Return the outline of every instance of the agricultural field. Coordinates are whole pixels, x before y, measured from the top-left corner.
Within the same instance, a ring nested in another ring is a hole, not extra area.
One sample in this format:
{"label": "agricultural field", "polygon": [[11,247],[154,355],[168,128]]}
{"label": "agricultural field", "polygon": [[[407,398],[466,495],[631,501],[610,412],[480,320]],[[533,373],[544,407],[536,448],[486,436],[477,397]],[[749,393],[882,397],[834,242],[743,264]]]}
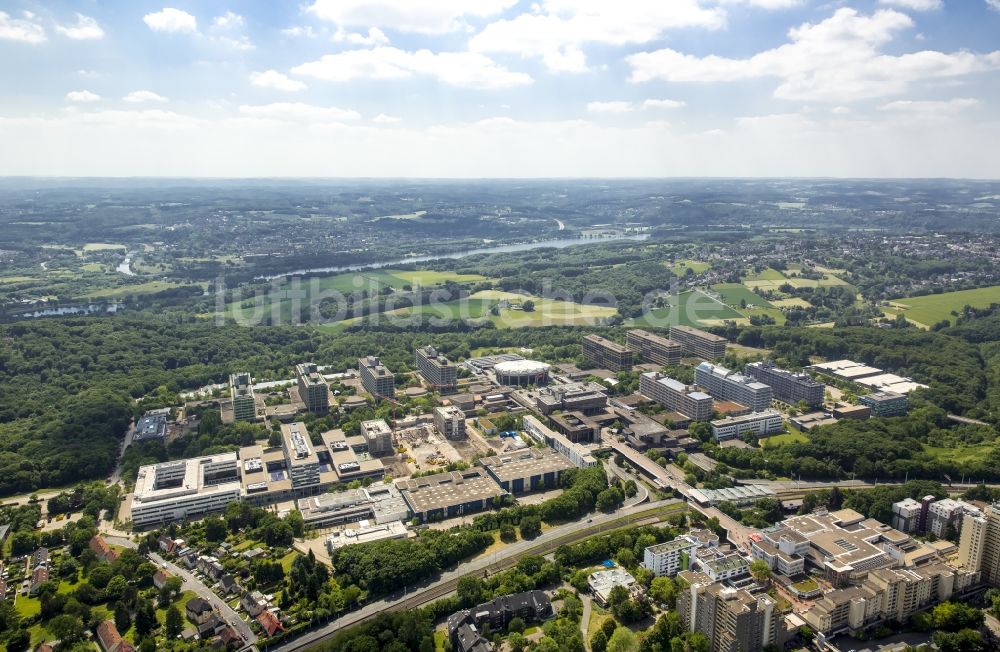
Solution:
{"label": "agricultural field", "polygon": [[719,284],[711,286],[711,289],[718,293],[724,302],[734,308],[739,309],[742,301],[747,305],[753,305],[766,308],[771,307],[771,303],[741,284],[731,283]]}
{"label": "agricultural field", "polygon": [[630,325],[635,326],[641,326],[662,327],[674,324],[698,327],[720,323],[724,320],[747,320],[742,314],[724,303],[717,301],[700,291],[696,290],[669,297],[670,305],[653,309],[641,317],[631,320]]}
{"label": "agricultural field", "polygon": [[817,270],[825,274],[826,278],[818,280],[797,277],[798,270],[791,267],[784,273],[771,268],[767,268],[758,273],[751,273],[744,277],[742,284],[753,290],[763,289],[777,291],[780,286],[786,283],[796,288],[805,287],[815,287],[841,285],[850,285],[834,274],[821,270]]}
{"label": "agricultural field", "polygon": [[465,284],[488,280],[485,276],[426,270],[407,271],[397,270],[376,270],[344,273],[332,276],[275,281],[267,294],[231,302],[225,306],[223,314],[239,321],[257,321],[262,318],[270,317],[275,321],[290,322],[292,315],[294,296],[297,300],[302,319],[308,319],[310,305],[326,299],[337,301],[343,296],[365,291],[370,297],[385,292],[387,287],[397,291],[404,291],[405,286],[431,288],[449,282]]}
{"label": "agricultural field", "polygon": [[127,248],[125,244],[99,243],[86,243],[83,247],[83,252],[92,252],[114,250],[123,250]]}
{"label": "agricultural field", "polygon": [[966,305],[979,308],[987,307],[992,303],[1000,303],[1000,286],[987,287],[915,297],[902,298],[891,301],[891,307],[884,310],[891,316],[902,314],[910,321],[925,327],[929,327],[943,320],[955,321],[951,311],[960,312]]}
{"label": "agricultural field", "polygon": [[[119,286],[99,289],[88,292],[82,295],[82,298],[89,299],[113,299],[133,295],[150,294],[179,287],[185,284],[165,282],[167,281],[150,281],[145,283]],[[201,283],[202,287],[207,287],[207,283]]]}

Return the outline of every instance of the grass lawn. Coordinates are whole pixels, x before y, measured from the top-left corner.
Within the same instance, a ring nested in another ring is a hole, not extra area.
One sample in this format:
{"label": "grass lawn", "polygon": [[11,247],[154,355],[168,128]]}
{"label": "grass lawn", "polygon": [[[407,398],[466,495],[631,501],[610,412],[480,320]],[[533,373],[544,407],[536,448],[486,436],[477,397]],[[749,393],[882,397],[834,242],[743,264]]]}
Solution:
{"label": "grass lawn", "polygon": [[760,444],[762,448],[777,446],[787,443],[807,442],[808,438],[801,432],[793,430],[788,433],[766,437],[760,439]]}
{"label": "grass lawn", "polygon": [[631,320],[630,326],[643,326],[664,327],[670,325],[683,325],[695,327],[700,327],[718,320],[730,319],[734,320],[745,319],[742,314],[730,307],[711,298],[697,290],[669,297],[670,306],[666,307],[653,309],[641,317]]}
{"label": "grass lawn", "polygon": [[794,583],[792,586],[798,591],[807,593],[815,590],[819,588],[818,584],[813,578],[808,578],[800,582]]}
{"label": "grass lawn", "polygon": [[458,283],[467,283],[488,280],[487,277],[476,274],[461,274],[453,272],[449,272],[426,270],[419,270],[415,271],[393,271],[392,275],[411,285],[439,285],[448,281],[452,281]]}
{"label": "grass lawn", "polygon": [[102,272],[105,266],[100,263],[86,263],[81,266],[82,271],[87,272]]}
{"label": "grass lawn", "polygon": [[602,609],[595,603],[593,603],[589,621],[587,627],[587,638],[588,642],[596,631],[600,629],[602,625],[605,621],[614,618]]}
{"label": "grass lawn", "polygon": [[[82,295],[82,298],[94,299],[103,298],[118,298],[131,295],[146,294],[151,294],[165,290],[179,287],[186,284],[178,284],[161,281],[150,281],[145,283],[98,289]],[[201,287],[207,287],[207,283],[201,283]]]}
{"label": "grass lawn", "polygon": [[686,269],[690,268],[695,274],[699,274],[710,269],[710,264],[705,262],[687,259],[677,260],[674,264],[663,263],[675,276],[682,277],[685,273]]}
{"label": "grass lawn", "polygon": [[921,325],[928,327],[942,320],[948,320],[954,323],[954,317],[950,314],[952,310],[959,312],[966,305],[979,308],[987,307],[992,303],[1000,302],[1000,285],[988,287],[937,294],[916,297],[902,298],[891,301],[894,308],[890,314],[902,314],[909,320]]}
{"label": "grass lawn", "polygon": [[986,459],[994,449],[995,445],[991,443],[985,443],[976,445],[935,446],[923,445],[924,452],[941,461],[950,461],[960,465],[974,461]]}
{"label": "grass lawn", "polygon": [[766,308],[772,307],[770,303],[762,297],[750,290],[744,285],[736,283],[726,283],[711,286],[711,289],[717,292],[721,297],[724,302],[734,308],[739,309],[741,300],[747,305],[751,304]]}
{"label": "grass lawn", "polygon": [[121,244],[103,243],[86,243],[83,248],[83,251],[88,252],[107,250],[127,249],[126,245]]}
{"label": "grass lawn", "polygon": [[434,638],[435,652],[444,652],[445,648],[445,644],[447,640],[447,633],[443,630],[437,628],[434,632]]}
{"label": "grass lawn", "polygon": [[759,272],[750,272],[745,278],[745,280],[751,280],[755,281],[759,280],[774,281],[780,281],[786,279],[785,275],[781,272],[772,268],[768,267]]}
{"label": "grass lawn", "polygon": [[301,555],[297,551],[293,550],[284,556],[279,560],[282,567],[286,575],[290,572],[294,559]]}
{"label": "grass lawn", "polygon": [[36,597],[19,596],[16,598],[15,607],[20,616],[23,618],[29,617],[38,614],[40,611],[40,602]]}
{"label": "grass lawn", "polygon": [[771,302],[772,305],[779,308],[789,308],[796,307],[807,308],[811,305],[805,300],[799,297],[791,297],[789,298],[775,300]]}
{"label": "grass lawn", "polygon": [[7,277],[0,277],[0,284],[9,284],[27,282],[38,280],[34,277],[24,276],[9,276]]}

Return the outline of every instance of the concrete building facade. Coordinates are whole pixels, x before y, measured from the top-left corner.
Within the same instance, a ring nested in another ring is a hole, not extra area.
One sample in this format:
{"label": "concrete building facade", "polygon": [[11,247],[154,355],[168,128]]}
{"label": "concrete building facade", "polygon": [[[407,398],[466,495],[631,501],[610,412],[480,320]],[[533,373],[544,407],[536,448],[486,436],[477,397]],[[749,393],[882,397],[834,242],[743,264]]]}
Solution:
{"label": "concrete building facade", "polygon": [[684,325],[670,326],[669,339],[680,344],[685,354],[709,360],[722,359],[725,355],[728,341],[723,337]]}
{"label": "concrete building facade", "polygon": [[454,406],[434,407],[433,416],[435,428],[447,439],[458,440],[466,438],[466,428],[465,415],[463,411]]}
{"label": "concrete building facade", "polygon": [[415,360],[418,371],[428,383],[440,391],[449,391],[454,390],[457,384],[457,366],[432,346],[417,348],[415,355]]}
{"label": "concrete building facade", "polygon": [[703,362],[695,368],[695,382],[706,390],[708,394],[718,400],[735,402],[748,407],[754,412],[762,412],[769,409],[773,395],[771,387],[744,375],[708,362]]}
{"label": "concrete building facade", "polygon": [[329,409],[329,389],[325,380],[314,363],[302,363],[296,366],[296,372],[299,394],[308,411],[318,414],[326,414]]}
{"label": "concrete building facade", "polygon": [[249,373],[243,372],[235,373],[230,376],[230,390],[231,394],[234,419],[238,421],[257,421],[255,394],[252,385],[252,379]]}
{"label": "concrete building facade", "polygon": [[387,398],[395,398],[395,375],[383,365],[377,356],[366,356],[359,359],[359,371],[363,389],[373,396]]}
{"label": "concrete building facade", "polygon": [[782,414],[775,410],[769,409],[761,412],[755,412],[745,415],[725,418],[711,421],[712,434],[715,440],[719,442],[740,438],[749,433],[756,437],[760,437],[780,433],[784,431],[784,424]]}
{"label": "concrete building facade", "polygon": [[713,402],[711,396],[695,387],[685,385],[678,381],[657,372],[645,372],[640,377],[640,393],[670,410],[678,412],[694,421],[706,421],[710,419],[713,411]]}
{"label": "concrete building facade", "polygon": [[687,630],[702,632],[708,638],[710,652],[762,652],[764,648],[779,643],[780,614],[775,600],[764,594],[754,596],[747,591],[723,586],[702,573],[684,571],[679,575],[688,583],[688,588],[678,594],[677,608],[682,622]]}
{"label": "concrete building facade", "polygon": [[614,372],[630,370],[634,363],[634,352],[630,349],[617,343],[597,335],[586,335],[582,340],[582,352],[585,359],[596,367],[608,369]]}
{"label": "concrete building facade", "polygon": [[660,365],[674,365],[680,362],[682,355],[682,344],[668,338],[657,335],[641,329],[633,329],[626,332],[626,342],[628,347],[638,353],[643,360]]}
{"label": "concrete building facade", "polygon": [[824,402],[825,385],[804,373],[797,373],[775,367],[770,361],[748,363],[745,368],[746,375],[772,388],[774,398],[793,405],[803,402],[811,407],[820,407]]}

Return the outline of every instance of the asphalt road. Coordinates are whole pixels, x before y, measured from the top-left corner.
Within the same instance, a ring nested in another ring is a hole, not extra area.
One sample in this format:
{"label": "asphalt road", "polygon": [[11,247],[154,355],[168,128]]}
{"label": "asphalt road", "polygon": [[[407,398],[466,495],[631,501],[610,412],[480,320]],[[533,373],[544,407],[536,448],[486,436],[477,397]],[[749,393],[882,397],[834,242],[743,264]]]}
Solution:
{"label": "asphalt road", "polygon": [[[658,508],[679,504],[677,500],[671,499],[625,508],[610,514],[601,514],[588,519],[552,528],[534,539],[519,541],[495,553],[457,566],[447,570],[435,579],[416,586],[404,587],[403,591],[385,597],[293,639],[266,649],[278,652],[289,652],[306,649],[342,629],[362,622],[381,612],[415,607],[452,592],[458,579],[463,576],[499,570],[518,558],[548,544],[551,548],[562,544],[561,540],[568,536],[579,535],[581,539],[599,533],[603,525],[611,526],[621,519],[635,516],[638,522],[646,512],[654,511]],[[425,598],[413,604],[415,595],[421,595]]]}
{"label": "asphalt road", "polygon": [[151,551],[148,556],[158,567],[165,568],[171,573],[181,578],[183,582],[183,589],[193,591],[199,596],[209,602],[219,613],[222,618],[236,629],[248,644],[256,643],[257,638],[246,622],[225,602],[221,599],[207,586],[203,583],[191,572],[171,562],[165,560],[159,555]]}
{"label": "asphalt road", "polygon": [[[192,573],[183,568],[164,559],[158,554],[151,551],[147,557],[160,568],[164,567],[172,574],[181,578],[183,582],[183,591],[192,590],[199,596],[211,603],[223,619],[230,623],[241,635],[248,644],[256,642],[257,638],[248,625],[233,609],[216,595]],[[136,543],[130,539],[125,537],[106,535],[105,539],[108,543],[134,549],[138,547]]]}

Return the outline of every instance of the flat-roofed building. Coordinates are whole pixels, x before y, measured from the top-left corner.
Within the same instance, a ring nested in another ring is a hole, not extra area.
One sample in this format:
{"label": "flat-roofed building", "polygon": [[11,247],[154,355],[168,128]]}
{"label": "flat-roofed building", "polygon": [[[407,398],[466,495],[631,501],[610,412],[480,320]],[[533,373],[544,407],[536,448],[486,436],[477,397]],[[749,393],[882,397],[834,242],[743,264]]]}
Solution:
{"label": "flat-roofed building", "polygon": [[457,366],[432,346],[427,346],[416,349],[415,356],[417,369],[426,381],[440,391],[451,391],[457,386]]}
{"label": "flat-roofed building", "polygon": [[892,392],[884,391],[882,392],[876,392],[858,397],[858,401],[863,405],[868,406],[871,410],[871,416],[876,417],[885,417],[904,416],[908,411],[908,400],[905,395]]}
{"label": "flat-roofed building", "polygon": [[695,382],[702,387],[714,398],[724,401],[732,401],[748,407],[754,412],[763,412],[769,408],[772,400],[772,387],[741,374],[708,362],[702,362],[695,369]]}
{"label": "flat-roofed building", "polygon": [[870,408],[863,405],[839,404],[832,411],[833,418],[842,419],[867,420],[870,416]]}
{"label": "flat-roofed building", "polygon": [[405,520],[410,517],[409,508],[394,484],[378,482],[364,488],[322,494],[298,500],[297,505],[307,527],[322,528],[365,520],[380,524]]}
{"label": "flat-roofed building", "polygon": [[130,512],[133,526],[138,528],[199,518],[206,515],[223,511],[229,503],[240,499],[240,484],[239,463],[236,452],[231,452],[140,467],[134,489]]}
{"label": "flat-roofed building", "polygon": [[748,363],[745,368],[746,374],[752,378],[771,387],[773,391],[774,398],[793,405],[803,402],[810,407],[819,407],[824,403],[825,385],[804,373],[797,373],[776,367],[770,361]]}
{"label": "flat-roofed building", "polygon": [[597,383],[589,381],[577,382],[540,388],[530,395],[534,398],[536,409],[543,414],[547,415],[557,411],[577,411],[586,414],[593,414],[603,411],[608,405],[608,391],[606,387]]}
{"label": "flat-roofed building", "polygon": [[751,558],[765,561],[772,570],[789,577],[803,573],[805,569],[805,557],[809,554],[810,548],[809,540],[802,534],[792,529],[779,525],[762,531],[760,540],[751,539]]}
{"label": "flat-roofed building", "polygon": [[893,503],[892,510],[892,527],[904,533],[918,532],[921,528],[920,524],[925,508],[925,504],[908,497],[900,501]]}
{"label": "flat-roofed building", "polygon": [[465,415],[463,411],[454,406],[434,407],[433,416],[435,428],[447,439],[456,440],[466,439],[466,428]]}
{"label": "flat-roofed building", "polygon": [[363,388],[374,397],[395,398],[395,378],[393,373],[383,365],[377,356],[366,356],[359,359],[359,371]]}
{"label": "flat-roofed building", "polygon": [[551,426],[557,431],[565,436],[574,443],[586,443],[599,442],[601,427],[596,421],[580,412],[551,414],[548,419]]}
{"label": "flat-roofed building", "polygon": [[743,589],[735,589],[714,581],[704,573],[683,570],[679,575],[688,587],[679,593],[677,608],[682,623],[687,631],[699,631],[708,639],[710,652],[758,652],[781,643],[779,636],[781,615],[775,600],[763,592],[756,596]]}
{"label": "flat-roofed building", "polygon": [[680,344],[685,354],[710,360],[719,359],[725,357],[727,340],[723,337],[684,325],[670,326],[669,336],[671,340]]}
{"label": "flat-roofed building", "polygon": [[551,448],[530,448],[492,457],[481,458],[478,462],[502,489],[513,495],[541,489],[557,487],[560,475],[566,470],[575,467],[568,459]]}
{"label": "flat-roofed building", "polygon": [[231,374],[229,382],[234,419],[238,421],[257,421],[256,402],[250,374],[245,372]]}
{"label": "flat-roofed building", "polygon": [[342,430],[336,429],[322,433],[323,442],[329,453],[329,462],[332,472],[336,474],[338,481],[344,483],[367,478],[383,479],[385,471],[382,462],[366,451],[367,443],[363,437],[359,436],[348,439]]}
{"label": "flat-roofed building", "polygon": [[950,528],[956,533],[960,533],[964,515],[982,516],[982,511],[973,505],[964,501],[946,498],[932,502],[928,507],[926,521],[926,531],[940,538],[946,538]]}
{"label": "flat-roofed building", "polygon": [[780,433],[784,430],[783,416],[778,411],[769,409],[761,412],[754,412],[746,415],[730,417],[711,421],[712,434],[716,441],[720,442],[740,438],[749,433],[756,437],[760,437]]}
{"label": "flat-roofed building", "polygon": [[140,418],[136,424],[133,436],[133,441],[164,440],[167,428],[167,420],[170,410],[169,408],[148,411]]}
{"label": "flat-roofed building", "polygon": [[673,576],[681,571],[690,569],[696,552],[700,545],[699,541],[693,537],[679,536],[672,540],[645,548],[642,565],[657,576]]}
{"label": "flat-roofed building", "polygon": [[448,472],[412,479],[399,480],[395,483],[413,515],[422,522],[445,519],[481,511],[490,507],[494,499],[507,494],[481,467],[460,471]]}
{"label": "flat-roofed building", "polygon": [[608,369],[615,372],[630,370],[634,363],[634,352],[630,349],[617,343],[597,335],[590,334],[582,338],[582,351],[584,358],[594,366]]}
{"label": "flat-roofed building", "polygon": [[831,425],[837,423],[838,419],[833,416],[829,413],[817,411],[799,415],[790,418],[790,422],[801,431],[809,431],[817,427]]}
{"label": "flat-roofed building", "polygon": [[313,363],[301,363],[296,366],[296,372],[299,394],[307,410],[316,414],[326,414],[329,409],[329,388],[324,378],[319,372],[317,365]]}
{"label": "flat-roofed building", "polygon": [[385,523],[370,525],[363,525],[358,528],[349,528],[333,532],[326,538],[326,546],[328,553],[332,555],[337,550],[348,545],[363,543],[368,543],[392,539],[403,539],[408,537],[408,531],[405,525],[399,520]]}
{"label": "flat-roofed building", "polygon": [[639,353],[643,360],[660,365],[674,365],[680,362],[682,355],[682,347],[680,343],[665,337],[640,329],[633,329],[626,332],[626,342],[628,347]]}
{"label": "flat-roofed building", "polygon": [[372,455],[379,456],[389,455],[394,453],[392,431],[386,421],[382,419],[363,421],[360,425],[361,434],[365,439],[368,446],[368,450]]}
{"label": "flat-roofed building", "polygon": [[585,468],[598,465],[599,463],[589,450],[580,444],[572,442],[564,435],[549,428],[543,424],[535,417],[531,415],[525,415],[522,420],[523,432],[534,441],[547,445],[566,457],[571,463],[580,468]]}
{"label": "flat-roofed building", "polygon": [[282,424],[281,429],[283,450],[287,461],[289,476],[293,489],[297,491],[303,491],[310,487],[317,487],[320,483],[320,465],[318,456],[311,443],[309,434],[304,423],[300,422],[289,424]]}
{"label": "flat-roofed building", "polygon": [[640,377],[640,393],[670,410],[678,412],[694,421],[706,421],[711,418],[713,409],[712,397],[695,386],[689,386],[658,372],[645,372]]}

